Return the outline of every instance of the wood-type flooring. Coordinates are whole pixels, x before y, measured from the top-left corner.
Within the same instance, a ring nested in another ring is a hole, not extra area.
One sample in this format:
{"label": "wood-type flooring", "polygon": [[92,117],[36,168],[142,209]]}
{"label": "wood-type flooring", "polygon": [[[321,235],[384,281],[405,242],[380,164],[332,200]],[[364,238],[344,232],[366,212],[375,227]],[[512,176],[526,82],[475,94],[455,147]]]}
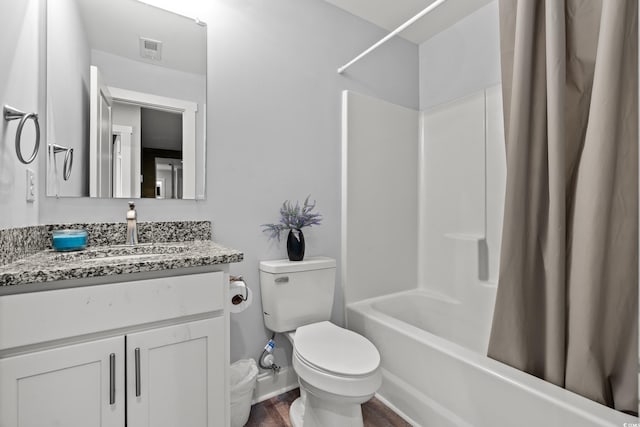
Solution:
{"label": "wood-type flooring", "polygon": [[[249,419],[245,427],[291,427],[288,414],[290,406],[299,395],[299,389],[295,389],[252,406]],[[375,397],[362,405],[364,427],[411,427],[411,425],[405,421]]]}

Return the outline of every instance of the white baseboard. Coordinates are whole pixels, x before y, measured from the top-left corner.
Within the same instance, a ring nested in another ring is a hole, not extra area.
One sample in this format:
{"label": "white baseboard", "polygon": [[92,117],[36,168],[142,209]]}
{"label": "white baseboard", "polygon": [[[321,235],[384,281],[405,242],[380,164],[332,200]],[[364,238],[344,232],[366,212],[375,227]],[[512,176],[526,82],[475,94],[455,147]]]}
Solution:
{"label": "white baseboard", "polygon": [[253,398],[251,405],[261,402],[298,387],[298,376],[291,366],[284,366],[277,374],[270,371],[259,374],[256,388],[253,393]]}
{"label": "white baseboard", "polygon": [[298,378],[292,366],[285,366],[278,373],[268,372],[264,372],[258,375],[256,387],[253,396],[252,405],[263,401],[296,388],[298,387]]}
{"label": "white baseboard", "polygon": [[378,393],[375,393],[375,397],[394,412],[401,418],[408,423],[413,426],[419,426],[419,424],[388,400],[384,397]]}

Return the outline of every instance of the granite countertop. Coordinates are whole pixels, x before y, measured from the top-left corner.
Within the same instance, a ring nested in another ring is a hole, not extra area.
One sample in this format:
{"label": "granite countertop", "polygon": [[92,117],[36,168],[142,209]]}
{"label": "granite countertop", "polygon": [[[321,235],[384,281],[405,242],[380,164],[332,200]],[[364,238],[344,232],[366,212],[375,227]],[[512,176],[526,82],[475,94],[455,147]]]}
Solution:
{"label": "granite countertop", "polygon": [[134,273],[166,270],[240,262],[243,258],[243,253],[237,250],[226,248],[208,240],[196,240],[176,242],[140,244],[134,247],[123,245],[99,246],[88,246],[85,250],[70,252],[58,252],[51,249],[45,249],[36,253],[0,266],[0,287],[24,284],[107,276]]}

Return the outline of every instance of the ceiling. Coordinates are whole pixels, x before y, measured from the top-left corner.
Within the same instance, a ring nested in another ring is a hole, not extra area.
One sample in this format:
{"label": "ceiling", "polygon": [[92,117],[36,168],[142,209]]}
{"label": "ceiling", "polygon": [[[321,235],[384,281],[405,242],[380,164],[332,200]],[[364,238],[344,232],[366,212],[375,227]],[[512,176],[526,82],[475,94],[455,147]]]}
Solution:
{"label": "ceiling", "polygon": [[171,112],[149,108],[140,107],[141,121],[141,142],[143,148],[150,148],[179,151],[182,151],[182,145],[183,119],[180,113]]}
{"label": "ceiling", "polygon": [[[196,74],[206,74],[206,28],[197,24],[194,20],[133,0],[76,0],[89,44],[92,48],[136,60]],[[139,37],[163,41],[161,61],[142,58],[140,54]]]}
{"label": "ceiling", "polygon": [[[206,69],[205,55],[206,45],[206,29],[198,25],[191,19],[133,0],[76,0],[84,22],[90,44],[93,48],[137,60],[193,73],[204,74]],[[425,8],[436,0],[324,0],[333,5],[389,31],[393,30]],[[416,22],[399,35],[404,38],[418,45],[483,6],[495,0],[447,0],[427,15]],[[140,58],[139,51],[139,36],[164,41],[162,62]],[[141,0],[150,4],[152,0]]]}
{"label": "ceiling", "polygon": [[[436,0],[324,0],[330,3],[391,32],[435,1]],[[432,11],[402,32],[400,36],[416,44],[420,44],[486,4],[490,3],[495,0],[447,0]]]}

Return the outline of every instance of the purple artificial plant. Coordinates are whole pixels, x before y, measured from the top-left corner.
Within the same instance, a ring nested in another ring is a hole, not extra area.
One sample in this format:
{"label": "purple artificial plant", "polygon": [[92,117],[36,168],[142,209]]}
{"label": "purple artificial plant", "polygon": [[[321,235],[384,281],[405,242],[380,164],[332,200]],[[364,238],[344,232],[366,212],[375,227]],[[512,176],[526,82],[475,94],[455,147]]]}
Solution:
{"label": "purple artificial plant", "polygon": [[321,214],[312,212],[316,205],[316,201],[309,202],[310,194],[305,200],[302,206],[296,201],[295,206],[288,200],[283,203],[280,209],[280,222],[276,224],[262,224],[263,231],[270,233],[269,239],[277,238],[279,242],[281,232],[285,230],[293,230],[300,231],[304,227],[309,227],[315,225],[320,225],[322,218]]}

